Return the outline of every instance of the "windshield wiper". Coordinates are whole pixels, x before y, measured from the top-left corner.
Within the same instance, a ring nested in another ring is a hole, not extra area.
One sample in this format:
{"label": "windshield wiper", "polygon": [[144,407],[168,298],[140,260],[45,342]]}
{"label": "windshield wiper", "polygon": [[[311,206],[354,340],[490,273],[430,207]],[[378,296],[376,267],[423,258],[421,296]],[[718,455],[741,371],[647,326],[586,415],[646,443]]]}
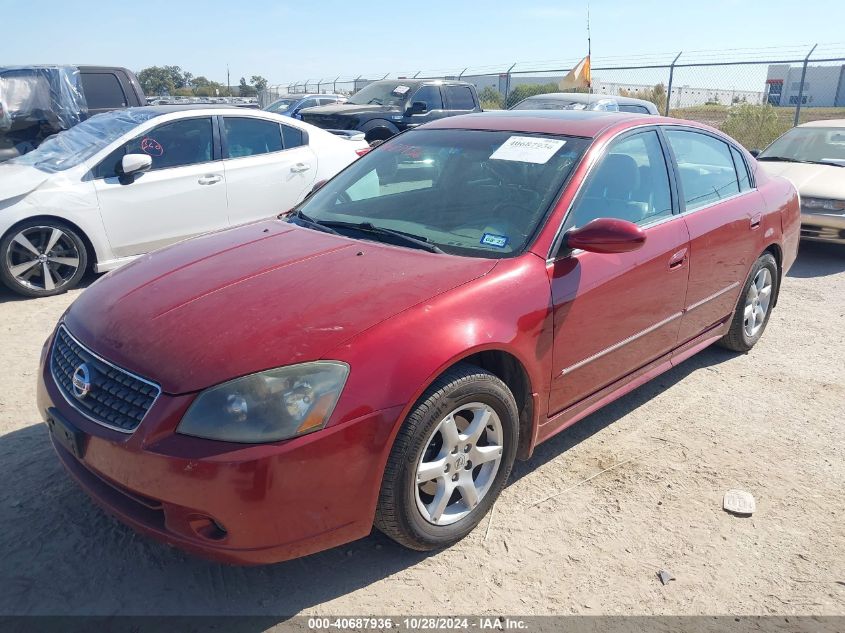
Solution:
{"label": "windshield wiper", "polygon": [[767,161],[790,162],[809,164],[811,164],[815,161],[813,161],[798,159],[793,157],[777,156],[758,156],[757,159],[759,161]]}
{"label": "windshield wiper", "polygon": [[805,164],[813,164],[833,166],[841,167],[845,167],[845,163],[835,162],[827,160],[808,160],[779,156],[758,156],[757,161],[770,161],[791,162]]}
{"label": "windshield wiper", "polygon": [[339,221],[330,221],[321,221],[319,224],[328,228],[334,227],[350,229],[382,236],[389,236],[397,239],[406,244],[435,253],[444,253],[439,247],[432,243],[425,237],[373,225],[371,222],[363,222],[359,223]]}
{"label": "windshield wiper", "polygon": [[340,235],[338,231],[326,225],[311,218],[298,210],[290,216],[290,219],[296,219],[304,225],[310,228],[323,232]]}

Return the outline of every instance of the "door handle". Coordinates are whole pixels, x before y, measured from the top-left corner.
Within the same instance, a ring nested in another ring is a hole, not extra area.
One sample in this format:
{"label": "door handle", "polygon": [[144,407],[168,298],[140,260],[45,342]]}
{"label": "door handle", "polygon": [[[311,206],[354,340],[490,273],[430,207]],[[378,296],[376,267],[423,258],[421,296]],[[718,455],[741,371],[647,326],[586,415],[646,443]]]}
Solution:
{"label": "door handle", "polygon": [[759,227],[761,223],[762,217],[762,213],[757,213],[751,217],[750,222],[750,229],[755,229]]}
{"label": "door handle", "polygon": [[197,182],[201,185],[212,185],[217,183],[222,180],[222,176],[214,174],[206,175],[199,178]]}
{"label": "door handle", "polygon": [[677,269],[683,266],[684,262],[686,261],[688,249],[684,247],[683,249],[673,254],[669,262],[669,269]]}
{"label": "door handle", "polygon": [[310,164],[301,162],[293,165],[289,170],[293,173],[301,173],[310,170],[311,168]]}

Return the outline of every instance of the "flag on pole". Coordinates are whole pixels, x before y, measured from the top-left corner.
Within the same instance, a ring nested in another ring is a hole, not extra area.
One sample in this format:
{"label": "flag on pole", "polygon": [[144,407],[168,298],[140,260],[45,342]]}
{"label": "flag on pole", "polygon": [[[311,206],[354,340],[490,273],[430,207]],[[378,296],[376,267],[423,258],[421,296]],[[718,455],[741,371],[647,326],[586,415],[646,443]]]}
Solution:
{"label": "flag on pole", "polygon": [[589,88],[591,84],[590,56],[589,54],[584,58],[559,82],[559,88],[562,90],[577,88]]}

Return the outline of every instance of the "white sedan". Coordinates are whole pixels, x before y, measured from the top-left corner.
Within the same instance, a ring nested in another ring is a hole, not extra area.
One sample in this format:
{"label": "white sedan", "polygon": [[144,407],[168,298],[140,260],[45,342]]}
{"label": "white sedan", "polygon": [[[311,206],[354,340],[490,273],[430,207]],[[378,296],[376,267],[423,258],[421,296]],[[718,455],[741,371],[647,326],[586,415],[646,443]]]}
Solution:
{"label": "white sedan", "polygon": [[89,267],[98,272],[108,271],[152,250],[202,233],[268,217],[287,210],[299,203],[318,182],[330,178],[369,149],[362,136],[338,136],[294,119],[267,112],[215,106],[151,106],[99,114],[49,140],[33,152],[0,165],[0,278],[13,291],[28,296],[47,296],[66,291],[76,285]]}

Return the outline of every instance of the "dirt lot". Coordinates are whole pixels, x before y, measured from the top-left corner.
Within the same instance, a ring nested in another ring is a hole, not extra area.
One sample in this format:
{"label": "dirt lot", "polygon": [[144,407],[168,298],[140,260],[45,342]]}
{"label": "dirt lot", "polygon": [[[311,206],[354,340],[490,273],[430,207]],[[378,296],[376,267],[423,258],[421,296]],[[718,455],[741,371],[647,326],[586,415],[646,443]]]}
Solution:
{"label": "dirt lot", "polygon": [[[476,613],[480,611],[519,614],[845,614],[845,470],[842,429],[845,406],[845,249],[806,244],[782,289],[780,303],[759,346],[748,356],[711,348],[542,445],[529,463],[519,463],[490,520],[454,548],[430,555],[408,552],[377,533],[350,545],[299,560],[262,568],[227,567],[198,560],[140,537],[100,512],[66,477],[55,458],[35,407],[34,386],[39,348],[76,292],[50,299],[20,301],[0,290],[0,614],[337,614]],[[752,518],[734,518],[721,510],[722,495],[730,488],[743,488],[756,496],[757,511]],[[663,567],[677,578],[663,587],[655,574]],[[562,491],[558,497],[533,507],[535,501]],[[621,465],[588,481],[584,480],[616,464]]]}

